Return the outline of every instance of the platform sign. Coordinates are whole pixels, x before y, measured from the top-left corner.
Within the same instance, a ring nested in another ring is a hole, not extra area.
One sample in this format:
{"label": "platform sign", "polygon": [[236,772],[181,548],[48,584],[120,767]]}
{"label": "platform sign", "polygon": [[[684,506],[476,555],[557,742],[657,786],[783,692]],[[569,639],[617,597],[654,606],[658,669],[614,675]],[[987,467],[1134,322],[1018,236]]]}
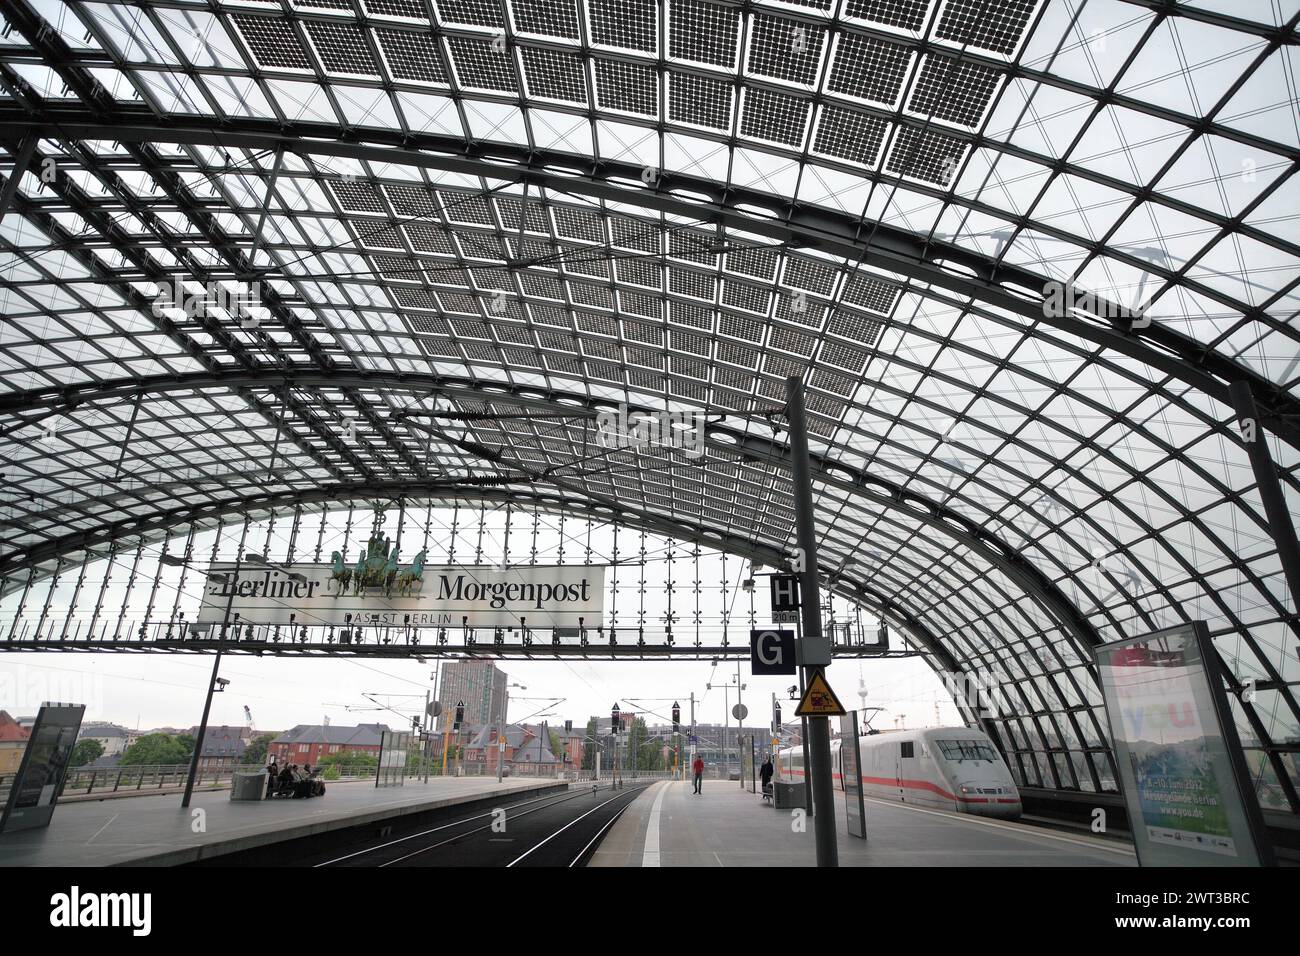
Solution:
{"label": "platform sign", "polygon": [[805,717],[828,716],[842,716],[847,712],[827,682],[821,670],[816,670],[808,683],[804,694],[795,712],[796,716]]}
{"label": "platform sign", "polygon": [[793,631],[781,629],[767,628],[751,630],[750,642],[751,660],[751,673],[756,676],[763,675],[792,675],[796,673],[795,635]]}
{"label": "platform sign", "polygon": [[797,618],[778,618],[777,615],[797,615],[800,608],[800,579],[798,574],[775,574],[770,577],[771,612],[774,620],[793,620]]}
{"label": "platform sign", "polygon": [[861,758],[857,714],[855,710],[840,717],[841,746],[840,750],[842,782],[845,794],[848,834],[866,840],[865,817],[865,806],[861,772]]}
{"label": "platform sign", "polygon": [[48,827],[62,788],[85,710],[85,705],[47,703],[42,705],[30,733],[18,772],[10,791],[4,814],[0,819],[0,832]]}
{"label": "platform sign", "polygon": [[1131,831],[1141,866],[1247,866],[1272,865],[1272,850],[1266,838],[1258,802],[1247,772],[1219,671],[1221,666],[1204,622],[1195,622],[1142,637],[1103,645],[1095,651]]}

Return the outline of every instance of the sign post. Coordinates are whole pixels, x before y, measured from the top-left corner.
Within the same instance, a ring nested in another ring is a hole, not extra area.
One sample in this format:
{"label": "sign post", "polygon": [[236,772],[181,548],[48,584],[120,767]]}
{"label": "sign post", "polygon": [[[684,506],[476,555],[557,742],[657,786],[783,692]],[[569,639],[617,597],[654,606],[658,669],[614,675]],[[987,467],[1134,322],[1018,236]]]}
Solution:
{"label": "sign post", "polygon": [[[830,662],[829,645],[823,634],[819,600],[820,586],[817,563],[817,538],[812,492],[811,470],[804,402],[804,385],[801,376],[793,375],[786,379],[787,406],[798,550],[796,569],[800,575],[800,616],[802,623],[802,659],[800,663],[803,668],[828,666]],[[818,867],[838,867],[838,856],[833,805],[832,767],[829,724],[825,716],[813,716],[808,720],[810,759],[808,769],[811,773],[814,804],[819,810],[813,815]],[[819,670],[813,681],[821,677]]]}

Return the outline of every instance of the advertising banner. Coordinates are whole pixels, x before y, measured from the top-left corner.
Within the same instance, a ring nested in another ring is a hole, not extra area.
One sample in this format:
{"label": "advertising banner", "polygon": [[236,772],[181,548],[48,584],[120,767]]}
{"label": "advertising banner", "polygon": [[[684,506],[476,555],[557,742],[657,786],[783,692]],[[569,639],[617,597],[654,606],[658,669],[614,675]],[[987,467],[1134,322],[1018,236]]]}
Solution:
{"label": "advertising banner", "polygon": [[244,565],[235,570],[235,563],[212,564],[196,623],[218,625],[227,619],[241,624],[427,627],[596,628],[602,624],[605,567],[577,565],[501,567],[491,566],[421,566],[417,578],[411,568],[394,562],[389,574],[377,576],[385,583],[357,588],[351,571],[326,564],[293,564],[278,568]]}
{"label": "advertising banner", "polygon": [[1202,621],[1144,637],[1105,645],[1095,651],[1130,826],[1140,863],[1147,866],[1257,866],[1271,863],[1271,850],[1262,838],[1263,828],[1257,800],[1247,777],[1235,728],[1218,672],[1215,652]]}

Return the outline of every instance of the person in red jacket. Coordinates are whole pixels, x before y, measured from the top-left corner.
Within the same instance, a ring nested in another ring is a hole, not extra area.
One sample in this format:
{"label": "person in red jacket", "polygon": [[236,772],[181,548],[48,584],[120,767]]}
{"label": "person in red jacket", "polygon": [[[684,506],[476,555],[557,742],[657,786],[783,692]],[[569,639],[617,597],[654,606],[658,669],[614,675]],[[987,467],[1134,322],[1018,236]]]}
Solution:
{"label": "person in red jacket", "polygon": [[694,777],[694,793],[698,794],[702,794],[702,777],[704,769],[704,763],[701,757],[697,755],[694,760],[692,766]]}

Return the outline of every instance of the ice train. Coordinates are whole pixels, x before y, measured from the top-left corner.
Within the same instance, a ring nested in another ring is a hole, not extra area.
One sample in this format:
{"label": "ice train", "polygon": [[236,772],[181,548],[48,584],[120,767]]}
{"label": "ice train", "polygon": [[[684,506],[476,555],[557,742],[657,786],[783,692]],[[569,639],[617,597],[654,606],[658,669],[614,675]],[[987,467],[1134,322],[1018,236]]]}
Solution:
{"label": "ice train", "polygon": [[[920,806],[994,817],[1017,818],[1022,814],[1021,796],[1003,759],[985,733],[963,727],[944,727],[863,735],[859,737],[862,762],[860,770],[865,796]],[[802,746],[778,750],[775,761],[775,780],[798,783],[804,779]],[[844,739],[831,742],[835,787],[843,790],[843,763],[841,750]]]}

